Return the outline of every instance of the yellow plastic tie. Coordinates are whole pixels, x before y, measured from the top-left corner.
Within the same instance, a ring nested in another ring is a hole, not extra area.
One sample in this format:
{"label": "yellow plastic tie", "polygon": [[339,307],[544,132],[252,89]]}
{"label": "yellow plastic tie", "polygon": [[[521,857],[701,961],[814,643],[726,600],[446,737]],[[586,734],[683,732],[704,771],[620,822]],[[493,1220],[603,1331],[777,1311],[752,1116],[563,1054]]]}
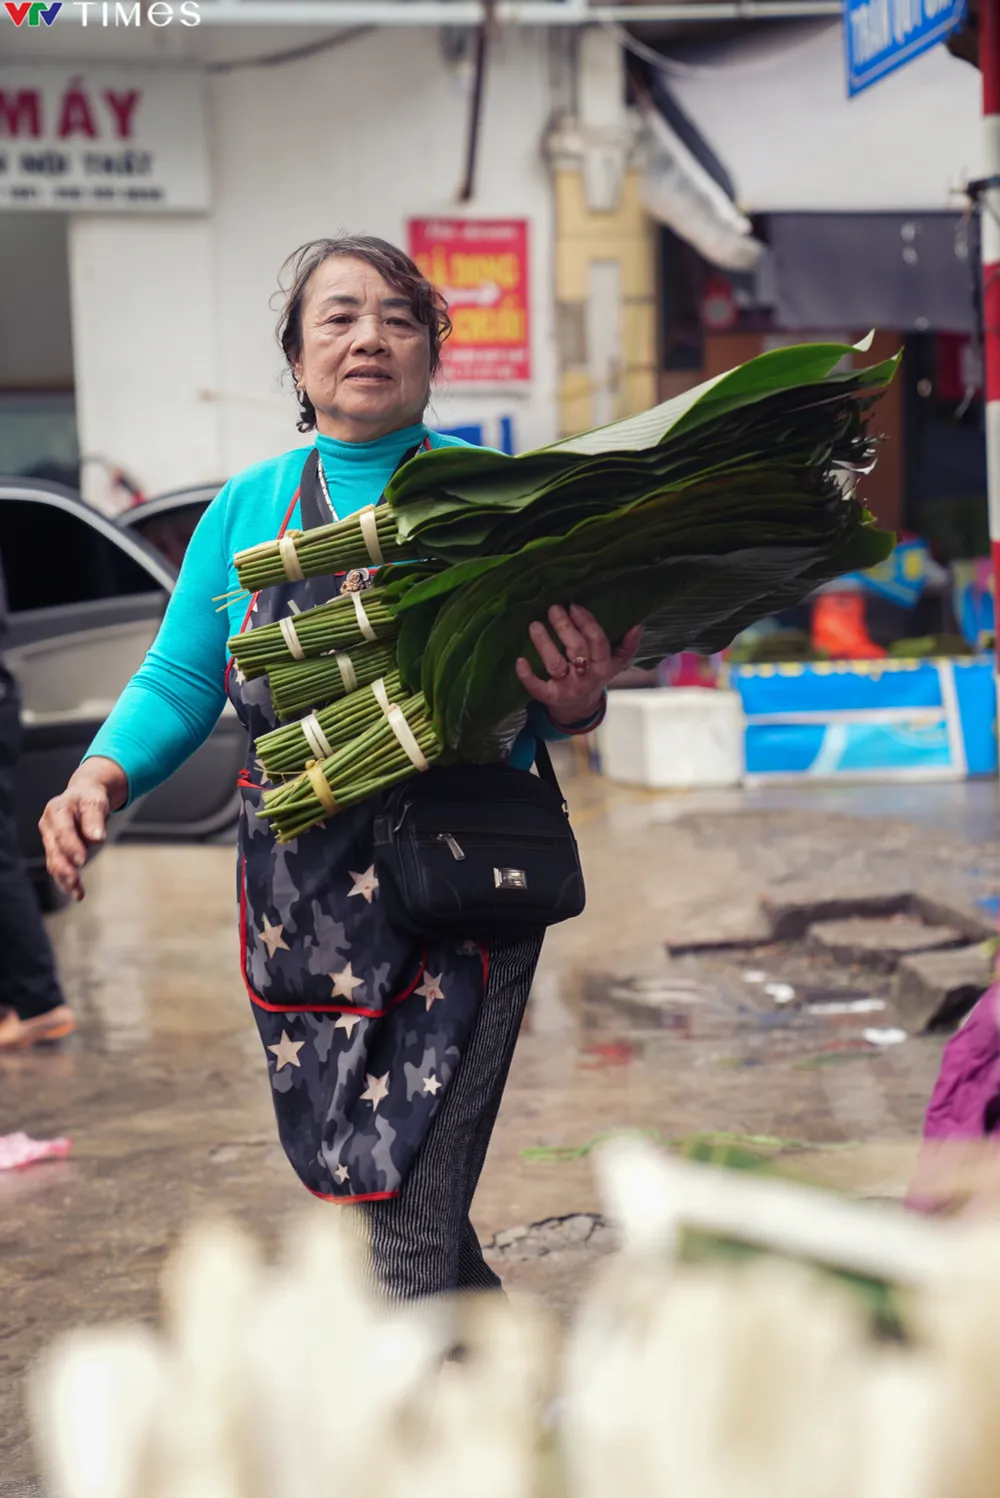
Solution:
{"label": "yellow plastic tie", "polygon": [[306,766],[306,771],[315,795],[320,803],[329,814],[336,814],[339,809],[337,802],[323,773],[322,768],[315,760],[309,760]]}

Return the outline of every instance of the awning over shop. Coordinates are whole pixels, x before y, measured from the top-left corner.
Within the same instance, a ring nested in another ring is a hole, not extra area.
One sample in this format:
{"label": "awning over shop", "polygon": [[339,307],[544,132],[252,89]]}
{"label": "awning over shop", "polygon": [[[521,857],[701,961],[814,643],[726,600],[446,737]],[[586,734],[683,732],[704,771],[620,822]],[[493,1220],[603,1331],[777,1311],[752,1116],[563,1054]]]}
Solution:
{"label": "awning over shop", "polygon": [[775,324],[785,329],[862,328],[877,326],[903,331],[939,331],[970,332],[974,330],[973,278],[966,223],[958,214],[858,214],[810,213],[773,215],[768,218],[768,237],[773,258]]}
{"label": "awning over shop", "polygon": [[937,213],[957,206],[955,189],[980,172],[980,78],[977,72],[939,46],[852,100],[846,97],[841,23],[837,21],[780,28],[701,46],[666,67],[668,89],[732,178],[738,207],[745,213]]}
{"label": "awning over shop", "polygon": [[734,271],[751,271],[757,264],[763,248],[753,237],[751,221],[740,212],[721,185],[705,169],[655,104],[643,110],[646,129],[646,168],[643,180],[643,201],[647,212],[696,248],[709,263]]}

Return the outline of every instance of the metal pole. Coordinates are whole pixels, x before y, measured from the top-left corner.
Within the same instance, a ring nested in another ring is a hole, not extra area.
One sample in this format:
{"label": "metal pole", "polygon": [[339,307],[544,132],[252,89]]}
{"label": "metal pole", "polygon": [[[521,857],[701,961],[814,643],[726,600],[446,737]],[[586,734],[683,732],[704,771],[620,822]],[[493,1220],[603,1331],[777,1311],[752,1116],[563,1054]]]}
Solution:
{"label": "metal pole", "polygon": [[458,203],[468,204],[474,196],[485,83],[493,26],[493,0],[486,0],[482,24],[479,28],[476,41],[473,88],[471,97],[464,179],[458,194]]}
{"label": "metal pole", "polygon": [[[1000,625],[1000,0],[980,0],[980,62],[983,86],[983,171],[986,184],[981,199],[981,230],[983,277],[983,341],[988,507],[994,582],[994,604],[995,624]],[[1000,626],[996,630],[996,679],[1000,688]]]}

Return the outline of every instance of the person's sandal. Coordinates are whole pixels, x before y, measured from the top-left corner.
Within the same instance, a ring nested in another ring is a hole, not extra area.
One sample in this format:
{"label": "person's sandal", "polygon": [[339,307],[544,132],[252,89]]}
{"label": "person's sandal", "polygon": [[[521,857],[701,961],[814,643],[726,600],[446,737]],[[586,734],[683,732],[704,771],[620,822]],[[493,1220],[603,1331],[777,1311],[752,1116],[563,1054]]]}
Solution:
{"label": "person's sandal", "polygon": [[0,1052],[16,1050],[59,1040],[73,1033],[76,1028],[76,1017],[67,1005],[61,1005],[40,1015],[22,1019],[13,1009],[0,1013]]}

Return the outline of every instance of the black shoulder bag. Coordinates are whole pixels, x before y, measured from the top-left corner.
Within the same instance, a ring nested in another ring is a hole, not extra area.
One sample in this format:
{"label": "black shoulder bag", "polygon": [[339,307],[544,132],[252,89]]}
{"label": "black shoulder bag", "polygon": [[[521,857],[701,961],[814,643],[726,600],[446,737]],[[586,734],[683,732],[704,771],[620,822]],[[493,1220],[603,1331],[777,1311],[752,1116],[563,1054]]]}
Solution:
{"label": "black shoulder bag", "polygon": [[535,750],[539,776],[504,765],[437,767],[393,789],[375,820],[375,864],[389,922],[420,934],[480,937],[511,936],[557,923],[581,914],[585,904],[585,889],[576,842],[546,746],[540,739]]}
{"label": "black shoulder bag", "polygon": [[[585,887],[577,848],[566,805],[544,740],[536,740],[537,776],[505,765],[436,767],[390,790],[375,818],[375,867],[389,923],[421,935],[484,939],[518,935],[578,916],[585,907]],[[303,470],[300,499],[303,528],[328,523],[318,493],[317,460],[311,453]]]}

